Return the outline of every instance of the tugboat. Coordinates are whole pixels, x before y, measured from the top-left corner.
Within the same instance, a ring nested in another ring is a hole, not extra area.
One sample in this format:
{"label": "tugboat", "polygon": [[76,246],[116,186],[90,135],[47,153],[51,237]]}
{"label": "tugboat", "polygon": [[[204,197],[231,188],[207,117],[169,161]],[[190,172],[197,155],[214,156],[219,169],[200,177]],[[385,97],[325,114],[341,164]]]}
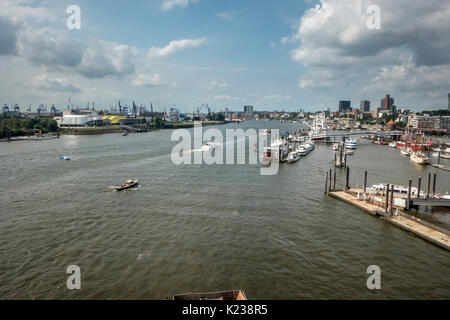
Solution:
{"label": "tugboat", "polygon": [[139,184],[139,180],[135,179],[136,180],[127,180],[121,185],[116,187],[116,189],[117,191],[121,191],[127,189],[135,187]]}

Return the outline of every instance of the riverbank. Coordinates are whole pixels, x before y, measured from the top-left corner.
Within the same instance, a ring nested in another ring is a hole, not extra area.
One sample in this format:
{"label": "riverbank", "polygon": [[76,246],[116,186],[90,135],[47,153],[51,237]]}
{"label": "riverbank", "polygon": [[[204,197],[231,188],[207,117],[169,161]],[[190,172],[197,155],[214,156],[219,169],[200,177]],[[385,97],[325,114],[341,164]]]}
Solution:
{"label": "riverbank", "polygon": [[[122,126],[118,125],[112,125],[114,126],[90,127],[68,128],[59,128],[58,131],[52,132],[48,135],[53,135],[52,139],[53,138],[57,138],[58,135],[93,135],[115,133],[119,133],[123,130]],[[144,127],[145,130],[140,132],[148,132],[158,130],[167,129],[171,129],[194,128],[194,122],[180,122],[178,123],[167,123],[163,125],[159,126],[148,126]],[[33,136],[17,136],[15,137],[0,139],[0,143],[1,142],[27,141],[32,140],[48,140],[51,139],[37,139]],[[231,122],[225,121],[207,121],[202,123],[203,126],[209,126],[226,124]]]}

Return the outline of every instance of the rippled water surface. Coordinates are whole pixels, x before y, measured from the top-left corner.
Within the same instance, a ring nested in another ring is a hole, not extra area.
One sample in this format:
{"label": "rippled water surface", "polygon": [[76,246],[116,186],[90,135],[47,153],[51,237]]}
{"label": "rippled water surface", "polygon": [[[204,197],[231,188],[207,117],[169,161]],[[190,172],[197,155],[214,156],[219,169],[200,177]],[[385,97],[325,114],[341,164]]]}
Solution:
{"label": "rippled water surface", "polygon": [[[0,299],[165,299],[179,293],[243,289],[249,299],[379,299],[383,298],[450,299],[450,253],[345,203],[323,196],[325,172],[331,168],[332,146],[318,145],[315,151],[294,164],[282,164],[276,176],[262,176],[258,165],[173,165],[170,154],[175,143],[170,141],[171,129],[123,137],[118,134],[90,136],[64,136],[59,139],[40,142],[0,143],[1,182],[0,201]],[[359,141],[359,150],[350,159],[352,186],[362,186],[364,169],[369,170],[369,184],[382,182],[406,185],[409,178],[425,177],[438,169],[418,167],[396,150]],[[444,209],[424,210],[414,214],[450,230],[450,213]],[[70,292],[66,287],[66,267],[74,264],[81,267],[83,289]],[[296,131],[301,125],[251,121],[243,125],[230,124],[216,127],[221,130],[242,126],[258,128],[268,127]],[[381,267],[382,290],[371,291],[366,288],[367,267],[374,264]],[[140,178],[140,188],[123,192],[114,191],[113,186],[128,178]],[[450,188],[450,173],[439,171],[437,189],[446,193]],[[338,185],[344,185],[345,173],[338,171]],[[71,161],[58,160],[60,154],[70,155]]]}

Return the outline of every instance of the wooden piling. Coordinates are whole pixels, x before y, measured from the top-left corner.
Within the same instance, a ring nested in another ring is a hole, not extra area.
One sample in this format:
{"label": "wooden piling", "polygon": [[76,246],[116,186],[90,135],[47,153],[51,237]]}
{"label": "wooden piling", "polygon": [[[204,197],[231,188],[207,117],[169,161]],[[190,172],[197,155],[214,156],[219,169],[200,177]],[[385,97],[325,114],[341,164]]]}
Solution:
{"label": "wooden piling", "polygon": [[430,190],[431,180],[431,173],[428,173],[428,177],[427,190],[427,194],[426,198],[429,199]]}
{"label": "wooden piling", "polygon": [[411,209],[410,208],[411,195],[412,187],[412,180],[410,179],[409,178],[408,194],[407,206],[407,210]]}
{"label": "wooden piling", "polygon": [[326,172],[325,187],[325,194],[327,194],[327,191],[328,187],[327,189],[328,185],[327,187],[328,181],[328,171]]}
{"label": "wooden piling", "polygon": [[387,215],[389,208],[389,192],[390,184],[387,184],[386,189],[385,205],[385,211]]}
{"label": "wooden piling", "polygon": [[334,168],[334,172],[333,187],[333,191],[337,190],[336,189],[336,168]]}
{"label": "wooden piling", "polygon": [[331,192],[332,182],[332,169],[330,169],[329,172],[329,189],[328,187],[329,192]]}
{"label": "wooden piling", "polygon": [[432,188],[433,194],[433,198],[436,193],[436,181],[437,177],[436,173],[434,173],[433,180],[433,190]]}
{"label": "wooden piling", "polygon": [[346,185],[345,189],[346,191],[349,190],[350,186],[349,185],[349,176],[350,170],[349,166],[347,166],[346,175]]}
{"label": "wooden piling", "polygon": [[364,194],[366,194],[367,184],[367,171],[365,171],[364,180]]}
{"label": "wooden piling", "polygon": [[393,198],[394,194],[394,185],[391,185],[390,201],[390,210],[389,212],[391,216],[393,213],[393,208],[394,202],[393,200],[394,196]]}
{"label": "wooden piling", "polygon": [[417,197],[418,198],[420,198],[421,181],[422,179],[420,176],[418,179],[418,187],[417,194],[418,192]]}

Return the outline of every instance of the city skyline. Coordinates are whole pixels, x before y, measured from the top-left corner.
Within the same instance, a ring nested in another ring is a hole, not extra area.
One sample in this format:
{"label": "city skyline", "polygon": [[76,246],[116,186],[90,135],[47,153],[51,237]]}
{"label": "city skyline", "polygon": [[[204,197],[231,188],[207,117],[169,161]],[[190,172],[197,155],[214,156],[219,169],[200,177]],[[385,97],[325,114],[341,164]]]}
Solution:
{"label": "city skyline", "polygon": [[[364,9],[369,5],[369,1],[352,0],[345,4],[330,0],[300,2],[288,0],[278,3],[263,1],[243,3],[231,1],[225,3],[213,0],[183,1],[160,0],[135,2],[131,6],[124,2],[86,1],[49,3],[45,1],[16,1],[6,0],[1,3],[0,24],[2,28],[0,56],[3,76],[0,87],[0,103],[12,106],[16,103],[24,110],[31,104],[34,110],[40,104],[67,106],[69,96],[74,106],[85,106],[88,100],[105,109],[121,100],[123,104],[142,104],[170,108],[175,106],[185,113],[200,105],[208,104],[217,111],[226,109],[241,110],[244,105],[253,105],[255,110],[320,111],[325,108],[338,109],[339,100],[353,101],[351,107],[357,107],[362,100],[371,101],[372,110],[387,93],[396,98],[396,106],[417,111],[448,108],[446,98],[450,89],[450,65],[448,36],[450,4],[437,0],[428,5],[416,0],[414,6],[404,1],[370,1],[381,9],[381,29],[370,30],[365,23],[369,16]],[[79,30],[69,30],[66,25],[69,15],[66,11],[72,3],[80,7],[81,23]]]}

